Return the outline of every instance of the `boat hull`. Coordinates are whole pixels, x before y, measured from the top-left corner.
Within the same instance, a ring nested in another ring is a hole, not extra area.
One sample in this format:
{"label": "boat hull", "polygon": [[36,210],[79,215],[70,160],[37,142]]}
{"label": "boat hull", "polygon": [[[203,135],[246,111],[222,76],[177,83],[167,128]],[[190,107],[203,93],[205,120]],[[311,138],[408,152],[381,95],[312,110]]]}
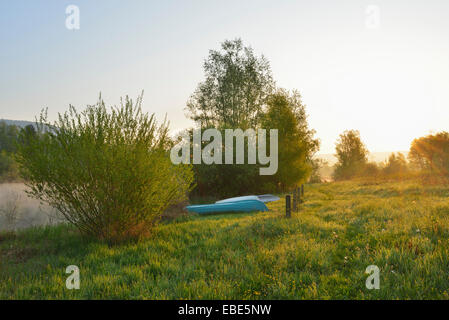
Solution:
{"label": "boat hull", "polygon": [[262,201],[258,200],[254,200],[245,200],[233,202],[227,202],[211,204],[201,205],[191,205],[186,207],[189,212],[193,212],[201,214],[206,213],[231,212],[241,212],[264,211],[268,211],[267,207]]}
{"label": "boat hull", "polygon": [[249,200],[257,200],[261,201],[265,203],[267,202],[271,202],[275,201],[280,200],[280,198],[276,196],[270,194],[267,194],[263,195],[253,195],[245,196],[230,198],[222,200],[216,201],[216,203],[236,202],[240,201]]}

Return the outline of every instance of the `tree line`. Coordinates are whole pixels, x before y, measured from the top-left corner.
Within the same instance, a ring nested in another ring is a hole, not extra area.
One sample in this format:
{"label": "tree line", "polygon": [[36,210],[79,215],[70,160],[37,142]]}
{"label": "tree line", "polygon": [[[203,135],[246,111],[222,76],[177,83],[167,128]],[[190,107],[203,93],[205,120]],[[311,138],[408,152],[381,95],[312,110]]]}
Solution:
{"label": "tree line", "polygon": [[385,163],[368,162],[368,158],[369,152],[365,145],[362,141],[360,136],[360,132],[356,130],[348,130],[341,134],[336,144],[336,154],[337,162],[334,167],[333,179],[338,181],[359,178],[378,178],[401,179],[418,177],[426,181],[448,181],[449,177],[449,133],[445,131],[414,139],[410,147],[407,158],[401,152],[392,153]]}
{"label": "tree line", "polygon": [[17,125],[8,125],[5,121],[0,121],[0,182],[14,181],[19,179],[17,164],[14,160],[14,155],[17,150],[17,145],[20,129]]}

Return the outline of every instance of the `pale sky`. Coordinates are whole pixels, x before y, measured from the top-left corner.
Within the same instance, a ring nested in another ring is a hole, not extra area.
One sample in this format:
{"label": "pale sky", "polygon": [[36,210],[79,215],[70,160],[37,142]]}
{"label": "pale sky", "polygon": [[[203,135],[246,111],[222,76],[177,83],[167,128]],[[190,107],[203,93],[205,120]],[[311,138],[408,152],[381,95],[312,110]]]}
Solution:
{"label": "pale sky", "polygon": [[[315,129],[322,143],[320,153],[333,153],[337,136],[346,129],[358,129],[369,150],[373,152],[408,150],[413,138],[441,130],[449,131],[449,1],[376,0],[244,1],[220,1],[76,0],[68,1],[42,0],[38,1],[17,0],[0,2],[0,119],[32,120],[44,106],[52,119],[71,104],[79,108],[95,103],[100,90],[107,104],[118,104],[120,96],[129,95],[134,98],[144,89],[144,111],[154,112],[161,121],[166,113],[173,132],[193,125],[185,116],[185,103],[203,77],[202,65],[210,49],[218,49],[222,41],[239,37],[270,61],[275,81],[281,87],[300,90],[307,108],[310,126]],[[72,3],[80,8],[80,30],[68,30],[65,25],[66,16],[65,9]]]}

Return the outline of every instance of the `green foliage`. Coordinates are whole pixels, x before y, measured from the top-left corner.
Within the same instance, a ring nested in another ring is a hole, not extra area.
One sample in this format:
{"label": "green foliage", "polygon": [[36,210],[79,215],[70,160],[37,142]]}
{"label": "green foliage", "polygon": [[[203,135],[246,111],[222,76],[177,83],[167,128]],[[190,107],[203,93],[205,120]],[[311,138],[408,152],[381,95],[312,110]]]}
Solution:
{"label": "green foliage", "polygon": [[245,47],[240,39],[223,42],[220,51],[211,50],[209,56],[204,65],[205,79],[190,98],[186,108],[190,116],[203,131],[208,128],[225,129],[253,129],[257,131],[258,128],[279,130],[279,160],[278,173],[274,176],[259,176],[259,164],[208,165],[198,164],[194,166],[198,186],[194,191],[194,196],[201,195],[228,196],[258,192],[274,192],[274,190],[285,190],[302,181],[306,181],[311,171],[312,156],[318,148],[320,142],[313,137],[315,132],[308,128],[307,117],[300,95],[296,90],[291,93],[281,89],[276,90],[268,62],[263,56],[258,58],[250,47]]}
{"label": "green foliage", "polygon": [[18,170],[16,161],[14,159],[14,155],[3,150],[1,151],[0,152],[0,182],[8,181],[7,182],[17,181],[19,178]]}
{"label": "green foliage", "polygon": [[167,151],[171,144],[167,134],[168,128],[166,122],[158,127],[153,116],[141,111],[142,95],[135,103],[127,97],[118,107],[113,107],[108,111],[101,97],[96,105],[90,106],[80,113],[72,106],[52,124],[47,121],[46,113],[42,113],[36,131],[26,130],[22,131],[17,157],[21,167],[21,173],[30,189],[30,195],[47,203],[61,212],[68,221],[74,225],[84,234],[108,240],[112,242],[143,237],[149,234],[165,209],[176,201],[182,200],[190,189],[193,178],[193,174],[188,166],[176,166],[171,163]]}
{"label": "green foliage", "polygon": [[4,121],[0,121],[0,181],[13,181],[18,179],[17,163],[14,160],[14,156],[13,156],[16,151],[16,147],[18,140],[19,132],[19,128],[14,125],[7,125]]}
{"label": "green foliage", "polygon": [[241,39],[231,41],[227,40],[221,44],[221,51],[211,50],[208,58],[204,63],[205,81],[200,83],[187,104],[187,110],[191,119],[198,123],[203,128],[207,127],[224,128],[255,128],[259,122],[259,117],[266,99],[274,87],[269,64],[265,58],[256,56],[251,47],[245,47]]}
{"label": "green foliage", "polygon": [[414,139],[411,145],[408,157],[412,165],[420,169],[423,173],[427,173],[433,176],[449,177],[449,132],[441,132],[436,134]]}
{"label": "green foliage", "polygon": [[0,154],[0,174],[2,174],[7,171],[8,171],[11,164],[11,159],[9,155],[4,151],[1,151]]}
{"label": "green foliage", "polygon": [[14,125],[9,125],[4,122],[5,121],[0,121],[0,151],[5,151],[9,153],[12,153],[16,151],[16,145],[20,131],[18,127]]}
{"label": "green foliage", "polygon": [[209,165],[203,164],[193,165],[196,179],[196,188],[192,196],[211,196],[217,198],[229,197],[239,195],[249,194],[255,192],[261,192],[265,189],[258,183],[260,180],[258,166],[246,164],[233,164],[223,165],[213,164]]}
{"label": "green foliage", "polygon": [[[270,211],[261,213],[238,213],[191,217],[187,220],[155,226],[158,237],[137,243],[127,243],[112,247],[97,241],[86,242],[69,226],[35,228],[12,235],[0,234],[0,299],[427,299],[449,299],[449,278],[446,273],[449,262],[449,188],[444,186],[424,186],[415,182],[372,184],[349,182],[306,185],[306,196],[299,213],[293,213],[291,219],[285,219],[285,201],[269,202]],[[81,290],[66,290],[64,268],[75,263],[81,270]],[[380,290],[369,290],[364,286],[368,276],[364,271],[370,264],[380,267]]]}
{"label": "green foliage", "polygon": [[382,170],[379,165],[375,162],[367,162],[360,173],[359,174],[359,175],[367,177],[377,177],[381,174]]}
{"label": "green foliage", "polygon": [[[187,110],[190,118],[196,122],[198,126],[203,131],[208,128],[215,128],[220,130],[229,129],[240,129],[244,130],[250,128],[257,130],[266,100],[274,87],[269,62],[262,56],[258,58],[250,47],[245,47],[241,39],[227,40],[221,44],[221,50],[211,50],[207,59],[204,64],[205,80],[201,82],[187,104]],[[251,193],[261,189],[259,182],[259,170],[257,165],[239,164],[216,165],[196,164],[194,168],[196,180],[196,187],[192,196],[205,195],[220,197]],[[244,143],[247,147],[247,138]]]}
{"label": "green foliage", "polygon": [[334,180],[344,180],[353,178],[361,174],[367,163],[368,151],[361,140],[359,131],[355,130],[348,130],[341,134],[337,142],[336,151],[337,163],[335,167],[334,176]]}
{"label": "green foliage", "polygon": [[262,127],[268,131],[272,129],[278,129],[278,170],[275,175],[262,177],[262,181],[268,181],[277,187],[277,191],[286,191],[291,189],[296,185],[307,180],[312,171],[312,167],[311,163],[313,154],[318,148],[318,141],[313,139],[314,132],[308,129],[304,107],[297,95],[289,96],[288,92],[280,89],[278,92],[270,96],[267,103],[268,107],[267,111],[262,119]]}
{"label": "green foliage", "polygon": [[392,153],[390,156],[383,169],[383,172],[386,176],[391,177],[395,177],[400,178],[405,176],[408,172],[409,171],[407,161],[404,155],[403,154],[398,152],[399,153]]}
{"label": "green foliage", "polygon": [[[194,196],[211,196],[220,197],[256,193],[278,192],[289,190],[298,184],[307,180],[312,170],[312,156],[318,148],[320,142],[313,137],[315,132],[309,129],[304,107],[301,102],[299,94],[295,92],[290,95],[286,90],[280,90],[276,93],[271,95],[267,99],[267,111],[261,116],[260,127],[266,129],[268,134],[270,129],[278,129],[278,170],[276,174],[269,176],[260,176],[259,170],[260,164],[248,164],[248,155],[245,151],[245,164],[211,164],[200,164],[194,165],[197,186],[194,192]],[[225,163],[225,146],[222,146],[222,163]],[[245,137],[245,150],[248,150],[248,139]],[[236,148],[234,148],[234,163],[235,159]],[[267,146],[271,143],[268,137]],[[223,138],[225,130],[221,130]],[[203,143],[202,148],[207,143]],[[192,136],[192,130],[189,135]]]}
{"label": "green foliage", "polygon": [[312,159],[311,162],[312,171],[308,182],[311,183],[321,183],[324,181],[324,177],[322,176],[322,172],[324,167],[328,167],[328,162],[322,159],[316,158],[317,159]]}
{"label": "green foliage", "polygon": [[[248,164],[248,140],[245,136],[244,142],[245,158],[244,164],[236,164],[236,140],[234,137],[233,164],[225,164],[225,149],[224,140],[225,134],[224,130],[220,130],[223,142],[222,149],[222,164],[207,164],[203,163],[193,165],[193,170],[195,174],[195,189],[191,192],[191,197],[206,196],[217,198],[230,197],[236,195],[246,194],[257,191],[261,192],[265,189],[260,184],[259,165]],[[204,148],[209,142],[203,140],[201,148]],[[192,130],[189,130],[190,139],[192,140]],[[207,129],[201,129],[202,132]],[[190,153],[193,154],[193,149]]]}

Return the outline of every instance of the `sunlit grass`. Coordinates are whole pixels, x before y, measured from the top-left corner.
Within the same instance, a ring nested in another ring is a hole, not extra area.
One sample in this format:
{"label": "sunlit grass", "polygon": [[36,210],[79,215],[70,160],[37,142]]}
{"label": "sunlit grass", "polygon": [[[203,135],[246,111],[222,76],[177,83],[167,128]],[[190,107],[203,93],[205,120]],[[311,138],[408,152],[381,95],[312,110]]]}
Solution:
{"label": "sunlit grass", "polygon": [[[151,238],[143,242],[112,247],[100,242],[84,240],[70,227],[62,226],[30,229],[15,236],[3,234],[0,238],[0,299],[16,298],[21,299],[101,299],[313,299],[419,299],[426,298],[449,299],[449,278],[447,272],[449,265],[449,187],[423,186],[413,182],[374,184],[352,183],[348,182],[306,186],[306,200],[299,213],[293,213],[291,219],[284,218],[284,200],[269,204],[270,212],[260,213],[198,216],[182,221],[160,224]],[[81,268],[81,290],[65,289],[65,268],[72,264]],[[380,268],[380,290],[369,290],[365,288],[366,267],[373,264]]]}

